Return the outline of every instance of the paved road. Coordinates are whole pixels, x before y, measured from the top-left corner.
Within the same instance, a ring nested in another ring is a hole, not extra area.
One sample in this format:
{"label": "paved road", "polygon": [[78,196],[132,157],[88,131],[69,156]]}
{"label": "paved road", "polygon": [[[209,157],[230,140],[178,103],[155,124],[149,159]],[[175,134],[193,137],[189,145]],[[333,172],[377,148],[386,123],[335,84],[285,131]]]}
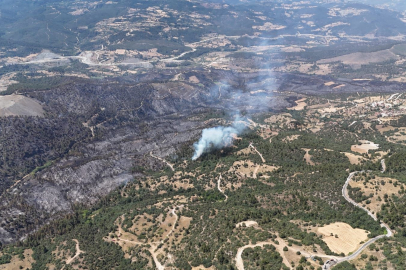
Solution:
{"label": "paved road", "polygon": [[[356,251],[352,254],[348,256],[336,260],[336,263],[340,263],[345,261],[349,261],[354,259],[359,255],[361,254],[363,250],[369,246],[371,244],[382,238],[387,237],[391,237],[393,234],[391,230],[387,224],[381,223],[380,225],[386,229],[387,233],[388,234],[378,236],[374,238],[371,239],[365,243]],[[360,208],[368,213],[368,215],[372,217],[375,221],[378,221],[375,215],[370,212],[369,210],[358,204],[350,198],[349,198],[347,189],[348,185],[352,178],[355,174],[365,172],[363,171],[358,171],[354,172],[351,172],[348,177],[343,187],[342,192],[343,197],[350,203],[359,208]],[[324,264],[323,269],[330,269],[331,264],[330,266],[329,260]],[[381,162],[382,166],[383,164],[383,169],[385,169],[385,165],[384,167],[385,162],[383,159]]]}

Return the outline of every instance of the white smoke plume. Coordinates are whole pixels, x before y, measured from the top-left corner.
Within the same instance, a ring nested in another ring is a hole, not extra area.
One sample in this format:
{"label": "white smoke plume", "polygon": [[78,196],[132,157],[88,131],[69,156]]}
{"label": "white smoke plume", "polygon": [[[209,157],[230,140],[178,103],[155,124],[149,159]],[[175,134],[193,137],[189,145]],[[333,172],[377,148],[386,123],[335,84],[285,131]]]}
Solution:
{"label": "white smoke plume", "polygon": [[224,147],[231,146],[235,137],[241,133],[249,124],[243,120],[237,117],[232,126],[227,127],[221,126],[210,128],[205,129],[202,131],[202,135],[199,141],[194,144],[195,152],[191,160],[196,160],[204,153],[214,149],[220,149]]}
{"label": "white smoke plume", "polygon": [[[247,76],[245,78],[243,73],[241,77],[235,78],[234,74],[230,74],[224,78],[210,89],[208,97],[213,103],[223,101],[230,108],[229,112],[234,112],[237,110],[243,110],[247,113],[267,111],[276,102],[273,97],[273,91],[277,89],[277,84],[273,72],[272,63],[266,61],[258,60],[256,64],[259,70],[257,79]],[[194,144],[195,151],[192,160],[198,159],[201,155],[214,149],[220,149],[231,145],[236,136],[240,134],[245,128],[249,126],[247,119],[241,119],[237,116],[232,125],[228,127],[221,126],[204,129],[200,140]],[[266,40],[259,44],[259,46],[269,46],[268,41]],[[233,82],[232,86],[229,82]],[[274,52],[269,52],[270,55]]]}

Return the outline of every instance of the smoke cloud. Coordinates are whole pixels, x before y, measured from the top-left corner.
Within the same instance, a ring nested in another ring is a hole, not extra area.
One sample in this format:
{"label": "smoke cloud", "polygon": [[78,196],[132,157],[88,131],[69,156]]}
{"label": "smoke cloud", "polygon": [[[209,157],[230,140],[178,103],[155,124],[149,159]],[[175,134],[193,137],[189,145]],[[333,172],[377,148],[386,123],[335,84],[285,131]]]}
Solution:
{"label": "smoke cloud", "polygon": [[[266,111],[273,106],[277,101],[274,97],[273,91],[277,89],[277,82],[274,76],[273,71],[272,64],[270,60],[275,52],[268,49],[268,38],[255,46],[261,47],[265,46],[268,53],[265,60],[258,57],[254,60],[257,67],[258,73],[254,76],[248,73],[237,72],[225,73],[221,81],[218,82],[208,90],[207,99],[215,105],[220,104],[219,107],[225,109],[229,108],[228,112],[244,111],[248,114],[256,112],[262,112]],[[241,119],[237,116],[232,125],[227,127],[221,126],[203,129],[201,138],[194,145],[195,152],[191,160],[196,160],[203,154],[212,150],[230,146],[234,140],[244,129],[250,125],[247,119]],[[263,55],[264,50],[261,50],[261,55]]]}
{"label": "smoke cloud", "polygon": [[205,129],[202,131],[202,135],[199,141],[194,144],[195,152],[191,160],[197,160],[202,154],[210,151],[214,149],[220,149],[224,147],[231,146],[236,136],[237,136],[247,127],[248,123],[238,117],[237,117],[232,126],[227,127],[221,126],[210,128]]}

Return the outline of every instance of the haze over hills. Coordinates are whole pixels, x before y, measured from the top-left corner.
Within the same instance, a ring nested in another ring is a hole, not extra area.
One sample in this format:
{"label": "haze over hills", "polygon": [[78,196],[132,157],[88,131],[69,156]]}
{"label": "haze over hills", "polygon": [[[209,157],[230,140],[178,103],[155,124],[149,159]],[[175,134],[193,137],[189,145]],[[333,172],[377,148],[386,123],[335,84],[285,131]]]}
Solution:
{"label": "haze over hills", "polygon": [[0,269],[317,269],[406,269],[405,203],[406,61],[406,22],[403,3],[394,1],[182,1],[44,1],[0,0]]}

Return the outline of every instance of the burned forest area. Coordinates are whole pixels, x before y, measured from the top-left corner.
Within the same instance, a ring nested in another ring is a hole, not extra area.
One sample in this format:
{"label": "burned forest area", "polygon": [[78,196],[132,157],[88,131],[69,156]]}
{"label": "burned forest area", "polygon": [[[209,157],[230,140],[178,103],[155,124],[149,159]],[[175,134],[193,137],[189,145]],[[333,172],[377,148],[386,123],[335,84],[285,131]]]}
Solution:
{"label": "burned forest area", "polygon": [[0,6],[0,269],[70,270],[74,269],[219,270],[406,269],[406,28],[405,5],[389,1],[289,1],[189,0],[157,1],[44,1],[2,0]]}

